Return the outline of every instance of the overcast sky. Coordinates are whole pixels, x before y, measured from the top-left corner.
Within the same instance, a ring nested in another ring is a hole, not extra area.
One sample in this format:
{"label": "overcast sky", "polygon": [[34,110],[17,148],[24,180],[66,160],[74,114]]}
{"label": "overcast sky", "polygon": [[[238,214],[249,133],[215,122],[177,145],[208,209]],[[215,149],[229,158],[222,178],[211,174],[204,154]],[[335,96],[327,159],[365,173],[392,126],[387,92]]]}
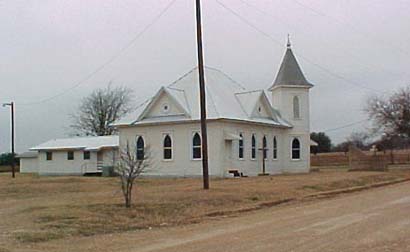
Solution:
{"label": "overcast sky", "polygon": [[[21,152],[32,146],[53,138],[63,137],[70,134],[70,113],[74,113],[80,99],[96,88],[105,86],[110,80],[116,85],[125,85],[134,89],[137,103],[154,94],[159,87],[167,85],[196,65],[195,23],[194,0],[177,0],[161,18],[126,50],[118,52],[123,48],[169,4],[172,0],[0,0],[0,102],[16,101],[16,113],[17,151]],[[249,89],[268,88],[273,81],[284,53],[287,34],[290,33],[294,51],[308,80],[316,85],[311,91],[311,123],[312,131],[328,130],[367,119],[362,111],[366,98],[373,94],[389,93],[410,83],[410,1],[400,0],[256,0],[218,0],[241,16],[242,20],[224,8],[215,0],[205,0],[203,4],[205,59],[206,65],[218,68]],[[9,151],[9,110],[0,106],[0,152]],[[353,131],[359,131],[368,126],[367,121],[347,128],[327,132],[335,143],[342,141]],[[78,87],[66,92],[114,56],[118,57]],[[53,99],[48,99],[60,93],[65,93]],[[279,45],[272,40],[280,41],[283,45]]]}

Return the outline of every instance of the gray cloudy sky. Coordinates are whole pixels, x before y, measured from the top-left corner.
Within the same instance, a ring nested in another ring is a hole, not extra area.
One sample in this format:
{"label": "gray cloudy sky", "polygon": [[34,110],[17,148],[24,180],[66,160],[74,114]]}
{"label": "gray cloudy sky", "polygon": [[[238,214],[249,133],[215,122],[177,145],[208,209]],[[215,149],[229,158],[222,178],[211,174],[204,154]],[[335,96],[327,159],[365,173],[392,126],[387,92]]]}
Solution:
{"label": "gray cloudy sky", "polygon": [[[52,138],[63,137],[69,134],[69,114],[74,112],[79,100],[97,87],[104,87],[110,80],[119,85],[127,85],[136,91],[136,103],[153,94],[159,87],[170,83],[196,65],[195,23],[194,0],[177,0],[159,21],[109,65],[78,87],[53,100],[44,100],[68,89],[91,73],[118,52],[138,34],[171,0],[7,0],[0,0],[0,102],[16,101],[17,107],[17,151],[23,151],[32,146]],[[410,1],[402,0],[256,0],[219,0],[257,28],[282,43],[283,47],[274,43],[271,39],[252,28],[224,8],[215,0],[205,0],[203,4],[205,55],[206,64],[220,69],[249,89],[267,88],[272,83],[283,55],[287,33],[291,34],[294,51],[308,79],[317,86],[311,90],[311,125],[313,131],[332,129],[367,118],[361,111],[366,98],[371,94],[389,92],[410,83],[410,75],[408,69],[410,65]],[[0,107],[0,152],[9,151],[9,114],[7,109]],[[340,142],[353,131],[362,130],[368,124],[362,123],[348,128],[328,132],[334,142]]]}

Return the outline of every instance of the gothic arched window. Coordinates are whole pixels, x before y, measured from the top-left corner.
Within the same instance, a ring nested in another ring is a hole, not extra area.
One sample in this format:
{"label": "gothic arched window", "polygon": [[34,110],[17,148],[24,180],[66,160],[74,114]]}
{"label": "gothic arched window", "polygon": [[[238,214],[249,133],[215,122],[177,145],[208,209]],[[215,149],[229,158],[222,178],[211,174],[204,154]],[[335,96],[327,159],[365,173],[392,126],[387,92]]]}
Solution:
{"label": "gothic arched window", "polygon": [[256,139],[255,134],[252,135],[251,146],[251,158],[254,159],[256,158]]}
{"label": "gothic arched window", "polygon": [[299,119],[300,117],[300,103],[299,98],[298,96],[294,96],[293,101],[293,110],[294,118]]}
{"label": "gothic arched window", "polygon": [[297,160],[300,159],[301,148],[300,147],[300,143],[299,139],[295,138],[294,138],[292,142],[292,158],[293,160]]}
{"label": "gothic arched window", "polygon": [[263,152],[263,158],[266,159],[267,157],[267,140],[265,135],[262,140],[263,148],[262,146]]}
{"label": "gothic arched window", "polygon": [[201,138],[199,134],[199,133],[196,132],[193,137],[192,142],[192,158],[195,159],[201,159],[202,155],[201,144]]}
{"label": "gothic arched window", "polygon": [[275,159],[277,159],[277,140],[276,136],[274,136],[273,141],[273,159],[277,160]]}
{"label": "gothic arched window", "polygon": [[136,149],[136,154],[137,160],[143,160],[144,158],[144,149],[145,145],[144,140],[142,136],[140,136],[137,138]]}
{"label": "gothic arched window", "polygon": [[166,134],[163,141],[163,158],[166,160],[171,160],[172,158],[172,140],[170,135]]}
{"label": "gothic arched window", "polygon": [[238,155],[239,159],[243,159],[244,157],[244,141],[243,134],[241,133],[238,135],[240,136],[238,148]]}

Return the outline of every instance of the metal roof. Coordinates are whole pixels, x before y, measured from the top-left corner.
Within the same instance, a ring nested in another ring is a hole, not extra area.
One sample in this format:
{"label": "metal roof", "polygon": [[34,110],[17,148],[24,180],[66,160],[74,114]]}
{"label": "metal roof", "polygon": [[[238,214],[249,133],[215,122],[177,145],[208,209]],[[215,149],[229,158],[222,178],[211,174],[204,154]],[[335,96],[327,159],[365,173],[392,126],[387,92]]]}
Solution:
{"label": "metal roof", "polygon": [[305,77],[297,61],[289,44],[283,59],[279,70],[275,80],[273,84],[269,90],[271,90],[278,86],[299,86],[314,87]]}
{"label": "metal roof", "polygon": [[[207,119],[228,119],[246,121],[266,124],[283,127],[292,127],[289,123],[282,119],[277,111],[273,109],[263,90],[247,91],[243,87],[221,71],[214,68],[206,67],[205,72],[206,91]],[[198,72],[196,67],[167,87],[162,87],[153,97],[148,100],[140,107],[113,125],[116,126],[137,125],[156,122],[157,123],[173,122],[178,121],[180,122],[198,120],[200,119]],[[164,93],[172,98],[185,113],[178,115],[167,115],[156,117],[146,117],[147,112],[160,98]],[[271,116],[265,118],[255,117],[252,113],[256,105],[260,101],[268,105],[268,112]]]}
{"label": "metal roof", "polygon": [[98,136],[96,137],[81,137],[58,139],[54,139],[46,142],[34,147],[30,148],[31,151],[50,150],[56,150],[77,149],[81,149],[89,151],[97,151],[103,148],[115,148],[119,146],[119,136]]}
{"label": "metal roof", "polygon": [[38,156],[38,152],[32,151],[27,151],[29,152],[25,152],[17,155],[16,157],[19,158],[37,158]]}

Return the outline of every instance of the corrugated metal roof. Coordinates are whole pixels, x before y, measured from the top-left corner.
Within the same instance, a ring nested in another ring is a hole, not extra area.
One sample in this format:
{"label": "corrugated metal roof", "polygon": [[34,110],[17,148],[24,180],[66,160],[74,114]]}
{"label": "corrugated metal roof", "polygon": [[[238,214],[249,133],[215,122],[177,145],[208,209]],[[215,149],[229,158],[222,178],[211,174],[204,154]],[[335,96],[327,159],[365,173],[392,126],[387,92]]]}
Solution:
{"label": "corrugated metal roof", "polygon": [[[196,67],[170,85],[166,87],[161,88],[157,94],[146,102],[139,108],[113,125],[117,126],[128,125],[137,125],[147,123],[153,123],[172,122],[179,121],[179,122],[199,120],[200,118],[198,72]],[[239,84],[222,72],[214,68],[206,67],[205,71],[207,114],[207,119],[229,119],[238,120],[261,123],[286,127],[291,127],[291,125],[281,118],[279,114],[271,106],[268,100],[267,101],[272,109],[273,118],[256,118],[251,116],[252,111],[261,97],[265,94],[263,90],[251,91],[247,91]],[[148,108],[154,104],[164,91],[169,95],[186,111],[186,115],[166,115],[158,117],[144,117]]]}
{"label": "corrugated metal roof", "polygon": [[283,59],[279,70],[275,80],[270,90],[274,88],[274,87],[287,85],[294,86],[303,86],[312,87],[313,85],[309,82],[308,82],[303,73],[289,45]]}
{"label": "corrugated metal roof", "polygon": [[55,139],[46,142],[29,149],[32,151],[37,150],[48,150],[69,149],[82,149],[92,151],[97,151],[103,148],[114,148],[119,146],[119,136],[99,136],[97,137],[77,137],[73,138]]}
{"label": "corrugated metal roof", "polygon": [[25,152],[17,155],[16,157],[19,158],[37,158],[38,156],[38,152],[32,151],[28,151],[30,152]]}

